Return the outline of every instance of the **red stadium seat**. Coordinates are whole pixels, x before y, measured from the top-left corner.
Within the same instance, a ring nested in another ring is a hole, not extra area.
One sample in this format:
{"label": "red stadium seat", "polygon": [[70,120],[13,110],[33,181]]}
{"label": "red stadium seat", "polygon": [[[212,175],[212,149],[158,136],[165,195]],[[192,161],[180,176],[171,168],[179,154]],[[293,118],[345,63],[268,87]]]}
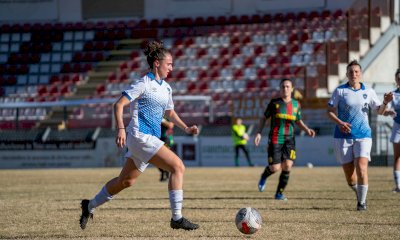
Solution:
{"label": "red stadium seat", "polygon": [[130,59],[133,60],[139,57],[140,56],[139,52],[134,50],[135,51],[132,51],[130,55]]}
{"label": "red stadium seat", "polygon": [[194,25],[197,26],[203,26],[205,25],[205,21],[203,17],[196,17],[194,21]]}
{"label": "red stadium seat", "polygon": [[208,71],[206,70],[200,70],[200,72],[198,72],[198,79],[201,81],[206,80],[208,75]]}
{"label": "red stadium seat", "polygon": [[253,91],[258,90],[257,86],[256,85],[256,81],[252,80],[250,80],[246,82],[246,90],[249,91]]}
{"label": "red stadium seat", "polygon": [[216,21],[216,25],[225,25],[227,22],[227,20],[225,16],[219,16]]}
{"label": "red stadium seat", "polygon": [[216,17],[210,16],[206,18],[205,24],[208,26],[213,26],[217,24],[217,20],[214,18]]}
{"label": "red stadium seat", "polygon": [[[76,84],[77,83],[80,81],[81,81],[81,75],[77,74],[73,74],[71,79],[72,83]],[[67,83],[66,83],[66,84],[70,85]]]}
{"label": "red stadium seat", "polygon": [[58,77],[60,76],[54,75],[50,77],[49,83],[52,84],[59,84],[61,83],[61,79]]}
{"label": "red stadium seat", "polygon": [[156,28],[160,26],[160,23],[158,19],[152,19],[149,24],[149,27],[154,28]]}

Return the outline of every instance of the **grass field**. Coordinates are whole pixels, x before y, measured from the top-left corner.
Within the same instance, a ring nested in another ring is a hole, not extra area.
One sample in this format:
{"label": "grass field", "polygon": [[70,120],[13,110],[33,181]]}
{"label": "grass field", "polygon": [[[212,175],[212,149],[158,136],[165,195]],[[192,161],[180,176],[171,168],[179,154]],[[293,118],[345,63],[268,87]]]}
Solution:
{"label": "grass field", "polygon": [[[169,227],[170,214],[167,188],[167,184],[158,181],[159,173],[156,168],[149,168],[139,179],[136,185],[122,192],[111,202],[104,205],[97,209],[94,218],[83,232],[79,227],[80,199],[93,197],[108,179],[118,175],[120,169],[115,168],[93,169],[9,170],[0,170],[0,239],[6,239],[234,239],[400,239],[400,194],[392,193],[393,182],[391,168],[369,167],[369,175],[368,212],[357,212],[355,195],[346,184],[342,170],[336,167],[326,168],[294,168],[286,192],[289,202],[275,201],[273,197],[279,176],[275,175],[268,180],[265,192],[261,193],[257,191],[257,183],[262,167],[244,168],[187,168],[184,185],[184,215],[200,225],[200,229],[193,231],[174,230]],[[245,236],[236,229],[234,222],[236,211],[245,206],[256,207],[261,213],[264,221],[262,229],[254,235]]]}

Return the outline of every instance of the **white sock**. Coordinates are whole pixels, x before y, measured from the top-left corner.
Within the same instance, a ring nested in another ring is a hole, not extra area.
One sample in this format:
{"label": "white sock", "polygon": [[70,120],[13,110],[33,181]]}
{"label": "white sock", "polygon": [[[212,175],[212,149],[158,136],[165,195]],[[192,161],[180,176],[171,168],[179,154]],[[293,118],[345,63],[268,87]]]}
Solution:
{"label": "white sock", "polygon": [[183,190],[172,190],[170,191],[169,192],[169,197],[172,214],[172,218],[175,222],[176,221],[182,218],[182,214],[183,196]]}
{"label": "white sock", "polygon": [[400,170],[395,170],[394,173],[394,177],[395,183],[397,188],[400,188]]}
{"label": "white sock", "polygon": [[357,186],[359,186],[357,184],[351,185],[349,183],[349,186],[355,193],[358,200]]}
{"label": "white sock", "polygon": [[95,211],[95,208],[111,200],[112,200],[113,196],[109,194],[107,190],[105,184],[102,189],[100,191],[94,198],[90,200],[88,207],[89,208],[89,212],[92,213]]}
{"label": "white sock", "polygon": [[356,193],[357,193],[357,184],[351,185],[349,183],[350,188]]}
{"label": "white sock", "polygon": [[368,185],[358,185],[357,188],[357,194],[358,202],[362,204],[363,204],[367,201],[366,200],[368,189]]}

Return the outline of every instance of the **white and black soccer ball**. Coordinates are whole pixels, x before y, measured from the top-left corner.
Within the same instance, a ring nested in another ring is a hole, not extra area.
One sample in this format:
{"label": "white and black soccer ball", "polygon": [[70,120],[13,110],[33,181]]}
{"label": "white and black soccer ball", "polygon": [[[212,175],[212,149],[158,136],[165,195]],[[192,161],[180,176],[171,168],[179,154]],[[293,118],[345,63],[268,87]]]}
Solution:
{"label": "white and black soccer ball", "polygon": [[237,212],[235,220],[236,228],[237,226],[238,230],[244,234],[253,234],[255,233],[261,228],[262,224],[262,219],[261,215],[257,209],[250,207],[245,207],[247,208],[242,208]]}

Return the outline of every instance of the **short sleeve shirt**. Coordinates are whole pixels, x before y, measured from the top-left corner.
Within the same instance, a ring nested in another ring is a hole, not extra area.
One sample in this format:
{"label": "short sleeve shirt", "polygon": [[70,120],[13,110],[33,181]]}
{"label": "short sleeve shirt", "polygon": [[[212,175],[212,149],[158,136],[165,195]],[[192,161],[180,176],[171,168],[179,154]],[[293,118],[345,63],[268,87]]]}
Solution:
{"label": "short sleeve shirt", "polygon": [[152,135],[159,138],[161,134],[161,125],[162,119],[166,110],[170,110],[174,108],[174,105],[172,99],[172,90],[169,84],[162,79],[160,80],[155,79],[154,74],[150,72],[141,78],[134,81],[129,88],[122,92],[123,96],[127,97],[131,101],[130,106],[131,119],[126,131],[132,132],[134,134],[138,132]]}
{"label": "short sleeve shirt", "polygon": [[366,87],[362,82],[361,84],[361,88],[355,90],[350,87],[348,83],[346,83],[336,88],[333,93],[331,98],[328,103],[329,106],[337,108],[338,118],[342,121],[351,124],[351,133],[342,133],[337,125],[335,128],[334,138],[356,139],[367,138],[371,138],[372,136],[371,129],[369,125],[368,114],[370,108],[377,109],[381,105],[381,101],[378,98],[375,91],[371,88]]}
{"label": "short sleeve shirt", "polygon": [[285,103],[282,98],[277,98],[271,100],[266,109],[264,113],[265,118],[267,119],[271,117],[271,129],[269,135],[269,140],[274,144],[283,144],[287,137],[294,137],[294,122],[301,120],[301,107],[299,101],[293,99],[289,102]]}
{"label": "short sleeve shirt", "polygon": [[400,89],[396,89],[395,91],[392,91],[393,95],[393,100],[388,104],[388,108],[393,108],[394,110],[397,114],[394,120],[396,123],[400,124]]}

